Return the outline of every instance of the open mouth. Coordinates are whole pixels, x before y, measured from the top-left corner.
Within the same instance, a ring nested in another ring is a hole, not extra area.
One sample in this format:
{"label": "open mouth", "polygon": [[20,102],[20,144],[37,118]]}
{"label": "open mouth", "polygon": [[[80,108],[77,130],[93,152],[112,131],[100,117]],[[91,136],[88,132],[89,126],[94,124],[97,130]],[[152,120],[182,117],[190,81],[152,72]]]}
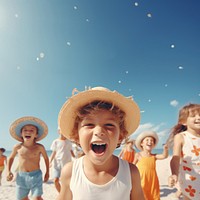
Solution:
{"label": "open mouth", "polygon": [[30,136],[25,136],[26,139],[30,139],[32,137]]}
{"label": "open mouth", "polygon": [[103,154],[101,153],[105,152],[106,148],[106,144],[104,143],[94,143],[90,145],[92,146],[91,147],[93,151],[97,154]]}

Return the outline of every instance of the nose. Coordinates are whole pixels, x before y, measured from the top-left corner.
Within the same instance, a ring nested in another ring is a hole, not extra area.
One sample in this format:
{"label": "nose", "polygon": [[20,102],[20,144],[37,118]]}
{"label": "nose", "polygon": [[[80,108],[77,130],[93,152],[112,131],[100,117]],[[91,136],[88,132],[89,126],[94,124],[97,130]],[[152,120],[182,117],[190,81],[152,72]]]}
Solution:
{"label": "nose", "polygon": [[103,127],[99,126],[96,126],[94,130],[94,135],[97,136],[103,136],[104,135],[104,131]]}

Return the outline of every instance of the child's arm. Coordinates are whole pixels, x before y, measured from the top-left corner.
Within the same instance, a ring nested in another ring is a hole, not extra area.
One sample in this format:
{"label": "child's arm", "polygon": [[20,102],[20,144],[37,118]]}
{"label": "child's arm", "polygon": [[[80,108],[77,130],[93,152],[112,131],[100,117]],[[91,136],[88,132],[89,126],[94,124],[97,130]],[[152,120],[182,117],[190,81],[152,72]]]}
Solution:
{"label": "child's arm", "polygon": [[139,153],[135,153],[133,164],[136,165],[139,160],[138,157],[139,157]]}
{"label": "child's arm", "polygon": [[180,160],[182,148],[184,141],[183,136],[180,134],[176,134],[178,135],[175,135],[174,139],[173,156],[170,162],[170,166],[172,175],[169,177],[168,181],[168,185],[171,187],[173,187],[176,183],[178,179],[179,169]]}
{"label": "child's arm", "polygon": [[50,154],[49,164],[51,168],[52,162],[54,160],[56,153],[56,151],[52,151],[51,156]]}
{"label": "child's arm", "polygon": [[169,145],[165,144],[163,146],[163,153],[161,154],[156,154],[156,159],[160,160],[164,159],[168,157],[168,146]]}
{"label": "child's arm", "polygon": [[46,168],[46,172],[44,178],[44,182],[47,182],[49,178],[49,159],[45,149],[43,145],[41,145],[41,153],[44,159]]}
{"label": "child's arm", "polygon": [[72,172],[72,170],[73,162],[70,162],[66,164],[63,168],[61,172],[61,190],[57,199],[58,200],[72,200],[72,193],[70,189],[70,183]]}
{"label": "child's arm", "polygon": [[144,197],[143,191],[141,185],[141,180],[140,175],[138,169],[135,165],[131,164],[129,164],[131,172],[132,188],[130,198],[130,200],[145,200]]}
{"label": "child's arm", "polygon": [[19,150],[19,145],[15,145],[8,159],[6,169],[7,167],[7,181],[11,181],[13,178],[13,173],[11,171],[12,165],[15,157],[17,153],[18,148]]}

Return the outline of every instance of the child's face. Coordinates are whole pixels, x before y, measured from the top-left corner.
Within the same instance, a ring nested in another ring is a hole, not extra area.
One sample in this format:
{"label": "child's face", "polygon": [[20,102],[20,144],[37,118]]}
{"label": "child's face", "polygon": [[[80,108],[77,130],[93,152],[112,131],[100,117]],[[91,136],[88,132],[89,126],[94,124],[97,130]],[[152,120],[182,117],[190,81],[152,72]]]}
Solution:
{"label": "child's face", "polygon": [[188,129],[190,129],[191,131],[191,129],[196,131],[200,131],[200,113],[196,112],[190,112],[188,117],[186,121],[187,130]]}
{"label": "child's face", "polygon": [[152,137],[148,136],[146,137],[142,140],[141,145],[143,149],[144,151],[144,149],[148,150],[152,150],[155,146],[155,139]]}
{"label": "child's face", "polygon": [[101,111],[97,111],[91,115],[86,116],[78,125],[79,142],[84,152],[95,164],[100,165],[110,157],[118,144],[120,139],[120,131],[119,122],[115,116],[115,115],[110,112],[111,111],[103,110],[99,110]]}
{"label": "child's face", "polygon": [[38,133],[37,132],[37,128],[35,126],[31,125],[26,125],[22,128],[21,133],[22,137],[24,141],[35,140],[33,139],[37,138]]}

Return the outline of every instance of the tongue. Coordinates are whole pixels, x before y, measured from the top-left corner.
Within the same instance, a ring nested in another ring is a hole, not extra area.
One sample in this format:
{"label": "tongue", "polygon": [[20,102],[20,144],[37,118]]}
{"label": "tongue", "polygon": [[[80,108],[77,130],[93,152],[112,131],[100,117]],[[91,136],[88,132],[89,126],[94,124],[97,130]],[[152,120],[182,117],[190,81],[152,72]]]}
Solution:
{"label": "tongue", "polygon": [[100,154],[103,152],[104,152],[105,148],[105,145],[93,145],[93,147],[92,148],[95,153]]}

